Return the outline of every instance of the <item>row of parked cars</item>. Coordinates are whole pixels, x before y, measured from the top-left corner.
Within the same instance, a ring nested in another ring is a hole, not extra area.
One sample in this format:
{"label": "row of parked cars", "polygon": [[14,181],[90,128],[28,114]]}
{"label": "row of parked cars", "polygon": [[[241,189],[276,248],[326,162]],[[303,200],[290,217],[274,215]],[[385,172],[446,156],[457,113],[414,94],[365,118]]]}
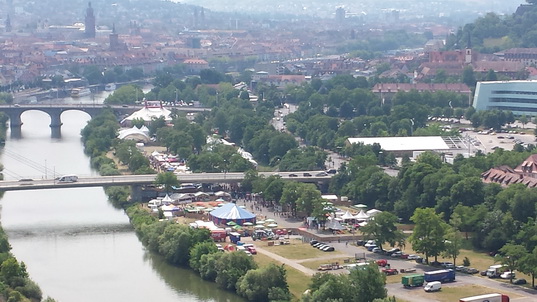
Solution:
{"label": "row of parked cars", "polygon": [[335,248],[332,246],[322,242],[320,242],[316,240],[312,240],[311,242],[310,240],[310,245],[313,247],[317,248],[325,252],[330,252],[335,251]]}
{"label": "row of parked cars", "polygon": [[384,250],[377,246],[375,241],[373,240],[363,241],[365,240],[358,240],[356,245],[361,245],[365,247],[369,251],[382,255],[389,256],[394,258],[398,258],[411,260],[415,260],[416,262],[420,262],[422,261],[422,257],[418,255],[412,254],[407,254],[403,252],[398,248],[393,248],[389,250]]}

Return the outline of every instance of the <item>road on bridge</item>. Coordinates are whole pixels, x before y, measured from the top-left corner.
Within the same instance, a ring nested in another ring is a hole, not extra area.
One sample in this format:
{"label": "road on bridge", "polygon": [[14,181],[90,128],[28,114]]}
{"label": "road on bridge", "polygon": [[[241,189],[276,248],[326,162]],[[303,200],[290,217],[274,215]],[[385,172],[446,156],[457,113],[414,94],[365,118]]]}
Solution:
{"label": "road on bridge", "polygon": [[[0,191],[28,190],[39,189],[52,189],[61,188],[84,187],[110,186],[123,185],[146,185],[153,184],[157,174],[151,174],[149,175],[129,175],[107,176],[101,176],[79,177],[77,182],[61,182],[55,179],[25,179],[6,181],[0,181]],[[244,173],[240,172],[232,172],[228,173],[191,173],[181,174],[177,176],[181,183],[228,183],[240,181],[244,179]],[[299,172],[282,172],[278,173],[281,178],[303,182],[314,182],[327,181],[333,176],[330,174],[322,176],[316,176],[320,171],[303,171]],[[267,177],[275,174],[272,172],[261,172],[258,174]]]}

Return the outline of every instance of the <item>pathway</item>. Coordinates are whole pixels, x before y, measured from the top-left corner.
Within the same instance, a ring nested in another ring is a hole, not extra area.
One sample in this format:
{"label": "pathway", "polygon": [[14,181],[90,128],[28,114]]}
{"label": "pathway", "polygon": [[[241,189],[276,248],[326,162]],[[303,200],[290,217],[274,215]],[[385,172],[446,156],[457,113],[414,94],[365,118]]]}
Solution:
{"label": "pathway", "polygon": [[294,260],[285,258],[279,255],[278,255],[256,245],[256,251],[261,254],[263,254],[286,265],[294,268],[302,272],[308,276],[313,276],[317,271],[307,268],[299,264]]}

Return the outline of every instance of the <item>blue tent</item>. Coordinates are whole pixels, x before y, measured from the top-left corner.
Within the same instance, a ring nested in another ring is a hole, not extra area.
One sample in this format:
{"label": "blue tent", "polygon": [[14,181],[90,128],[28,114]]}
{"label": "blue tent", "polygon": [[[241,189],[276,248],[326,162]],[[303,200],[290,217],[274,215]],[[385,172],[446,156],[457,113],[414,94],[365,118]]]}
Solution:
{"label": "blue tent", "polygon": [[245,222],[250,222],[255,223],[256,218],[255,214],[249,212],[233,203],[228,203],[210,212],[211,220],[216,224],[226,224],[231,221],[235,222],[239,225],[241,225]]}

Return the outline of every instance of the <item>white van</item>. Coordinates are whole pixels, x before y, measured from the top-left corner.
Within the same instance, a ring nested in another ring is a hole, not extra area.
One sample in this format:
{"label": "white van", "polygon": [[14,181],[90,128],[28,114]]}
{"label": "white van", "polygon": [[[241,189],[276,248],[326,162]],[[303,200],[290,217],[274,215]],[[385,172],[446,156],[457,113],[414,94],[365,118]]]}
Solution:
{"label": "white van", "polygon": [[429,292],[433,292],[442,290],[441,289],[441,282],[437,281],[433,281],[428,283],[424,286],[424,291]]}
{"label": "white van", "polygon": [[78,180],[78,176],[76,175],[64,175],[59,177],[56,179],[60,182],[77,182]]}

